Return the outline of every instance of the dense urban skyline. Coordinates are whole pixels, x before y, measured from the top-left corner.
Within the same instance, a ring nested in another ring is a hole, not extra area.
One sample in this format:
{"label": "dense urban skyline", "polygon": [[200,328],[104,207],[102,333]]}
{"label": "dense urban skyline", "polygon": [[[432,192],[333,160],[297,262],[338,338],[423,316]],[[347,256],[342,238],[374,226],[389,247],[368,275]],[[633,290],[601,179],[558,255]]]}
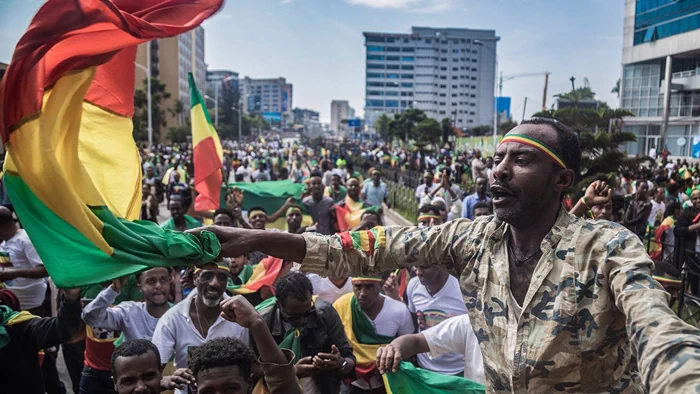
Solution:
{"label": "dense urban skyline", "polygon": [[[294,106],[320,111],[322,121],[330,122],[330,101],[347,100],[362,116],[365,96],[365,56],[363,31],[390,32],[409,32],[412,26],[452,27],[478,29],[494,29],[501,38],[499,45],[499,68],[505,75],[545,71],[552,72],[547,103],[552,104],[552,95],[570,89],[570,76],[575,76],[579,85],[586,76],[599,98],[616,107],[619,99],[609,91],[620,76],[622,39],[623,3],[600,0],[581,2],[561,2],[554,0],[499,0],[488,2],[465,0],[331,0],[322,2],[307,0],[227,1],[223,10],[204,24],[206,31],[206,61],[210,69],[229,69],[254,78],[284,77],[295,86]],[[34,0],[0,0],[0,61],[8,62],[15,45],[42,1]],[[516,119],[521,117],[524,97],[529,98],[527,115],[533,114],[542,98],[542,78],[530,77],[506,81],[502,93],[513,98],[511,109]]]}

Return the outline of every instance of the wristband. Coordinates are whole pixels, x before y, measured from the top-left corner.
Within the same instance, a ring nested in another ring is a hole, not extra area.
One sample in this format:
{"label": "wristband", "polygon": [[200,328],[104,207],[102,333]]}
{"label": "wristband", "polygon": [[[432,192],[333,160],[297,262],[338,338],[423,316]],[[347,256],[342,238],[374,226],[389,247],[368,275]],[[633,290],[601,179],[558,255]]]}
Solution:
{"label": "wristband", "polygon": [[580,202],[585,206],[587,210],[590,210],[590,208],[586,202],[585,199],[585,197],[581,197]]}

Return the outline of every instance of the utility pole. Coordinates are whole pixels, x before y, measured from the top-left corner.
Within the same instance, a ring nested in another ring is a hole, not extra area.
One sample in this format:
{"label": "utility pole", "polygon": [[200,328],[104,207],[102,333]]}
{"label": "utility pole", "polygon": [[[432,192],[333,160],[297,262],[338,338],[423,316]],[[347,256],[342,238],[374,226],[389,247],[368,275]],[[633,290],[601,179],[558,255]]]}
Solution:
{"label": "utility pole", "polygon": [[572,91],[573,91],[577,90],[575,88],[575,78],[573,75],[570,79],[572,86]]}
{"label": "utility pole", "polygon": [[666,147],[666,140],[668,128],[670,113],[670,101],[672,82],[672,56],[666,56],[665,75],[664,98],[663,116],[662,119],[661,135],[660,140],[660,148],[662,152]]}
{"label": "utility pole", "polygon": [[524,99],[524,104],[522,116],[521,120],[521,124],[523,122],[525,117],[527,105],[527,101],[528,99],[526,96]]}
{"label": "utility pole", "polygon": [[548,81],[549,77],[549,73],[545,73],[545,78],[544,89],[542,105],[542,110],[545,111],[547,110],[546,105],[547,99]]}

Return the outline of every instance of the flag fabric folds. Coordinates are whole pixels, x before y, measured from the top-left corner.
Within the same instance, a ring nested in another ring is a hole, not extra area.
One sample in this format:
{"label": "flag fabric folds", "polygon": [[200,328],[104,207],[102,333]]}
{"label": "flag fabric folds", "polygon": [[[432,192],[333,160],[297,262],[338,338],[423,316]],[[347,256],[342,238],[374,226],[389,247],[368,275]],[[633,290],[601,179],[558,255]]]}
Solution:
{"label": "flag fabric folds", "polygon": [[249,278],[244,284],[227,286],[227,290],[236,294],[251,294],[256,292],[266,286],[272,289],[275,281],[277,278],[283,266],[283,260],[275,257],[267,257],[253,267],[252,272]]}
{"label": "flag fabric folds", "polygon": [[384,374],[383,377],[387,394],[485,394],[485,387],[478,383],[462,377],[445,375],[419,368],[414,367],[411,363],[405,362],[401,362],[398,372]]}
{"label": "flag fabric folds", "polygon": [[183,265],[195,261],[209,261],[218,254],[220,247],[213,234],[205,234],[202,240],[187,234],[163,231],[155,223],[131,222],[139,216],[141,196],[141,164],[132,131],[134,84],[134,62],[137,45],[153,39],[184,33],[196,27],[220,8],[223,0],[77,0],[71,1],[49,0],[39,10],[18,44],[0,87],[0,134],[7,150],[4,181],[14,208],[52,278],[59,287],[74,287],[102,282],[150,267]]}
{"label": "flag fabric folds", "polygon": [[223,150],[218,136],[210,117],[203,98],[194,81],[193,74],[188,74],[191,97],[191,114],[193,157],[195,175],[194,180],[194,186],[197,193],[194,204],[195,210],[200,211],[216,210],[219,206],[222,181],[222,166]]}
{"label": "flag fabric folds", "polygon": [[360,225],[362,214],[371,206],[365,203],[362,200],[358,201],[351,200],[353,199],[346,195],[344,206],[336,205],[336,214],[338,226],[340,231],[348,231],[354,229]]}
{"label": "flag fabric folds", "polygon": [[4,348],[10,341],[10,338],[5,327],[21,323],[38,317],[26,311],[17,312],[13,310],[8,306],[4,305],[0,305],[0,349]]}
{"label": "flag fabric folds", "polygon": [[378,372],[376,366],[376,357],[377,351],[381,345],[389,344],[394,338],[377,334],[373,324],[359,306],[353,293],[342,295],[333,305],[343,323],[346,335],[356,357],[356,371],[358,379],[365,379],[369,380],[371,376]]}
{"label": "flag fabric folds", "polygon": [[[229,184],[229,189],[237,188],[244,192],[244,198],[241,209],[249,212],[253,207],[260,207],[264,209],[267,215],[271,215],[281,208],[289,197],[293,197],[299,200],[305,189],[305,185],[300,183],[295,183],[290,180],[285,180],[281,181],[266,181],[251,183],[242,182]],[[287,230],[286,218],[283,216],[276,221],[267,224],[267,229]],[[297,205],[302,212],[302,227],[310,226],[312,223],[311,217],[304,205],[299,202]]]}

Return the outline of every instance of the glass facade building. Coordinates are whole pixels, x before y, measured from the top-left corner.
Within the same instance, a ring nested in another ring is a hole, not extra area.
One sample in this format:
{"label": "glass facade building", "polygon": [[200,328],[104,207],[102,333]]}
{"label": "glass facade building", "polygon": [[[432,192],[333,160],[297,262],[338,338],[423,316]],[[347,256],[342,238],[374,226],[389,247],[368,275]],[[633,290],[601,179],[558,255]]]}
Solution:
{"label": "glass facade building", "polygon": [[[664,102],[666,63],[667,56],[671,57],[671,87],[669,111],[669,126],[667,131],[666,146],[672,156],[692,156],[694,143],[700,144],[700,47],[695,46],[700,40],[700,0],[626,0],[622,74],[621,79],[620,106],[635,115],[624,119],[624,130],[634,133],[638,141],[626,145],[628,154],[635,155],[648,154],[651,149],[661,150],[660,141]],[[694,154],[700,156],[700,150]]]}

